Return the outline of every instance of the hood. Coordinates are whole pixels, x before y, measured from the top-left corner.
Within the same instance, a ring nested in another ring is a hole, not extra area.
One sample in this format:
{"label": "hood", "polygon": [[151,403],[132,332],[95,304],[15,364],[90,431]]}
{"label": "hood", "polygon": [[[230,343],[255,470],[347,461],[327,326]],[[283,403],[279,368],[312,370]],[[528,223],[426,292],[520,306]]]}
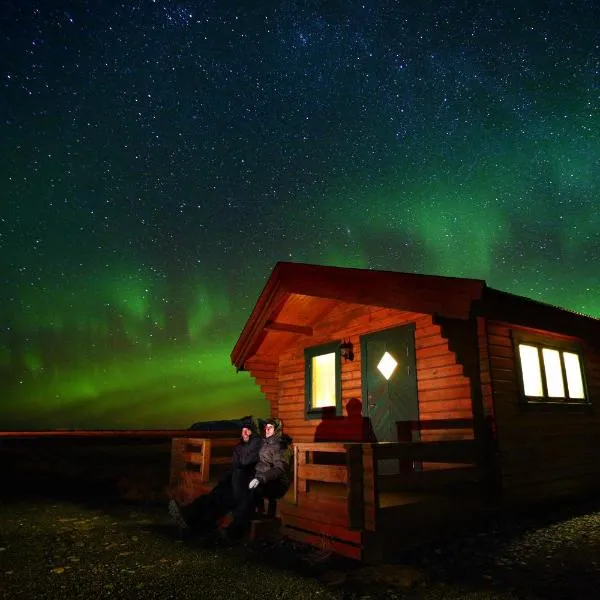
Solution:
{"label": "hood", "polygon": [[275,417],[271,417],[265,420],[265,424],[274,424],[274,435],[270,438],[266,438],[267,443],[270,441],[280,443],[284,447],[290,447],[293,441],[292,438],[288,434],[283,432],[283,422],[279,419]]}
{"label": "hood", "polygon": [[257,418],[251,415],[241,418],[241,427],[250,429],[252,435],[260,435],[260,431],[259,422]]}
{"label": "hood", "polygon": [[283,432],[283,424],[281,420],[275,417],[270,417],[265,420],[265,425],[268,424],[272,424],[274,427],[274,432],[273,436],[280,436]]}

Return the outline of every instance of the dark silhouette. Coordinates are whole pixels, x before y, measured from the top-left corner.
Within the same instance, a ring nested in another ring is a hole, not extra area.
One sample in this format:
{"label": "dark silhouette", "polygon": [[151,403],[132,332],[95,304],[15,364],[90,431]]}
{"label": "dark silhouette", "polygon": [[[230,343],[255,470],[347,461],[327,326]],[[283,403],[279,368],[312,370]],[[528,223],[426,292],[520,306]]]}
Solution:
{"label": "dark silhouette", "polygon": [[337,416],[335,407],[326,407],[322,409],[322,421],[317,427],[315,434],[315,442],[337,441],[356,442],[368,442],[375,441],[370,419],[362,415],[362,403],[359,398],[353,397],[348,400],[346,407],[347,416]]}

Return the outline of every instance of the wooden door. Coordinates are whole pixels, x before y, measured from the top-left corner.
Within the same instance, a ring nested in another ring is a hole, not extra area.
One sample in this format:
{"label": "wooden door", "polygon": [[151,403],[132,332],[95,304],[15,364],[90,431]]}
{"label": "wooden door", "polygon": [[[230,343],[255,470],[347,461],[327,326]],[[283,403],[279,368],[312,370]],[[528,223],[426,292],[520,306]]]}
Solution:
{"label": "wooden door", "polygon": [[[362,385],[363,411],[365,416],[369,418],[372,431],[377,442],[415,441],[419,439],[418,429],[412,425],[419,419],[419,410],[417,388],[415,344],[415,324],[409,324],[361,336]],[[394,461],[396,468],[399,461]],[[397,468],[391,470],[397,472]]]}

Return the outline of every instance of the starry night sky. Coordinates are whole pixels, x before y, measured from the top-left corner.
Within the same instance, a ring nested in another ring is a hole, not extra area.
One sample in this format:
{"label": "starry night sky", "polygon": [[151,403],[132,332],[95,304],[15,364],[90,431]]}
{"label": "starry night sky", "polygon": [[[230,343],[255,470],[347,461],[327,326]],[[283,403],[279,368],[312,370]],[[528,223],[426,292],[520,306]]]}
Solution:
{"label": "starry night sky", "polygon": [[235,373],[228,356],[267,277],[278,260],[482,278],[494,287],[600,317],[600,5],[594,0],[512,2],[351,0],[58,1],[5,0],[0,6],[0,270],[2,295],[0,299],[0,428],[185,427],[198,420],[267,413],[265,401],[246,373]]}

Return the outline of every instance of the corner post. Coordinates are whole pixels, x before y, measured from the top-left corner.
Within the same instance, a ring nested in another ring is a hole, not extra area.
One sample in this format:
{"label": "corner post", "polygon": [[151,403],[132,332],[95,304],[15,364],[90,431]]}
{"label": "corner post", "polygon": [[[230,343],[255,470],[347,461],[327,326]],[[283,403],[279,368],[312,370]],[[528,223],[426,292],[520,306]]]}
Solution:
{"label": "corner post", "polygon": [[376,444],[368,443],[362,445],[363,486],[364,506],[364,528],[368,531],[375,532],[377,528],[377,519],[379,507],[378,473],[376,451]]}
{"label": "corner post", "polygon": [[365,510],[363,484],[363,450],[361,444],[346,444],[346,460],[348,484],[347,487],[347,504],[349,523],[349,529],[356,530],[360,530],[364,528],[365,516]]}

